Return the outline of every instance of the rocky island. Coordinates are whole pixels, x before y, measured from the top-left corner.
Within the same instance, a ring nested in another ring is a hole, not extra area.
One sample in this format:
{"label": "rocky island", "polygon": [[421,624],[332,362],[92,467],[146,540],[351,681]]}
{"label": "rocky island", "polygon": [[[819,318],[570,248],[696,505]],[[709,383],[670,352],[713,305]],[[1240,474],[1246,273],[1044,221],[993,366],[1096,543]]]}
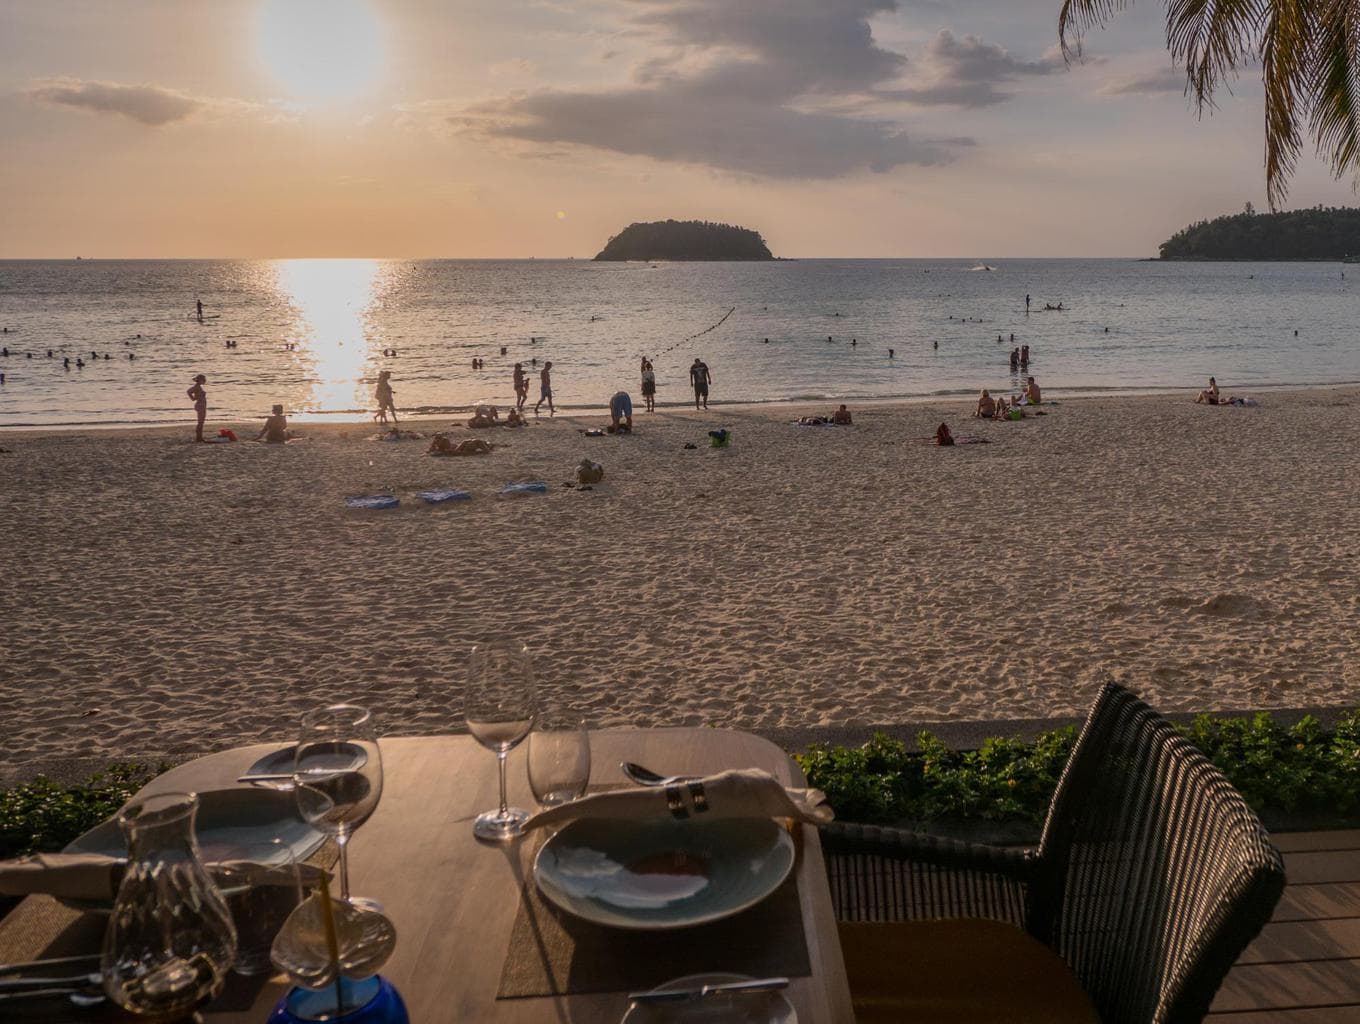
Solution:
{"label": "rocky island", "polygon": [[647,223],[633,223],[609,240],[603,250],[593,258],[598,261],[662,260],[677,261],[769,260],[775,259],[759,232],[738,226],[704,221],[685,221],[667,220]]}
{"label": "rocky island", "polygon": [[1360,209],[1319,207],[1278,213],[1257,214],[1249,202],[1242,213],[1199,222],[1179,231],[1159,247],[1161,260],[1342,260],[1348,257],[1360,257]]}

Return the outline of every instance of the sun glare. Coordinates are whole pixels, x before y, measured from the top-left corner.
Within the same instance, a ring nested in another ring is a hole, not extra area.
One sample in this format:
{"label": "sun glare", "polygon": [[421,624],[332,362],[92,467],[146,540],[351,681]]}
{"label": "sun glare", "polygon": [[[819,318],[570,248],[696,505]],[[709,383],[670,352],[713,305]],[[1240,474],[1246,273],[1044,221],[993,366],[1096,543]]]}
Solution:
{"label": "sun glare", "polygon": [[294,98],[307,102],[328,103],[355,98],[375,85],[382,71],[383,56],[379,22],[366,0],[266,0],[261,9],[259,24],[261,56],[269,69]]}

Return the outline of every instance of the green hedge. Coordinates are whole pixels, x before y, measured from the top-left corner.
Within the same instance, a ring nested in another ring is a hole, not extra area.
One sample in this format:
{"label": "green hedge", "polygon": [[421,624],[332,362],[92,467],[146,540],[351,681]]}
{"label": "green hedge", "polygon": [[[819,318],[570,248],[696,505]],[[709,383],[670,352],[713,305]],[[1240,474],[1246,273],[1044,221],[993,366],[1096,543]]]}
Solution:
{"label": "green hedge", "polygon": [[32,852],[59,850],[81,834],[113,815],[139,789],[167,766],[126,762],[115,764],[79,784],[64,784],[42,777],[0,792],[0,859]]}
{"label": "green hedge", "polygon": [[[940,821],[968,821],[1041,823],[1076,734],[1070,727],[1042,734],[1032,742],[1009,739],[987,739],[977,750],[951,750],[929,731],[917,734],[917,751],[879,732],[861,748],[816,744],[797,758],[812,786],[824,790],[841,820],[886,824]],[[1264,712],[1250,718],[1197,717],[1181,731],[1210,758],[1259,812],[1329,821],[1344,819],[1360,810],[1360,712],[1347,713],[1332,731],[1325,730],[1311,715],[1286,728]]]}

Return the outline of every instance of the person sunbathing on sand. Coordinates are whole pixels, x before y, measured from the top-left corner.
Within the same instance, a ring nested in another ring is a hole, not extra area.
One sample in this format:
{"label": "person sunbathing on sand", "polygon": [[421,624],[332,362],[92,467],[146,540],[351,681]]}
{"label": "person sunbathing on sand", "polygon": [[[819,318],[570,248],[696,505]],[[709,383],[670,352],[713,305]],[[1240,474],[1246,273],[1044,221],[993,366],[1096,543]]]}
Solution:
{"label": "person sunbathing on sand", "polygon": [[272,414],[266,420],[263,428],[254,440],[272,444],[282,444],[289,440],[289,434],[284,408],[280,403],[272,406]]}
{"label": "person sunbathing on sand", "polygon": [[475,407],[474,414],[468,421],[467,425],[473,429],[489,428],[495,426],[499,416],[497,407],[486,404],[480,404]]}
{"label": "person sunbathing on sand", "polygon": [[852,416],[845,404],[841,404],[838,409],[834,411],[831,417],[832,423],[836,425],[852,425]]}
{"label": "person sunbathing on sand", "polygon": [[1220,393],[1214,377],[1210,377],[1207,388],[1203,390],[1197,395],[1196,404],[1220,405]]}
{"label": "person sunbathing on sand", "polygon": [[983,389],[979,398],[974,416],[977,418],[993,418],[996,414],[996,402],[990,395],[987,389]]}
{"label": "person sunbathing on sand", "polygon": [[935,437],[936,444],[940,446],[953,446],[955,441],[946,423],[942,422],[937,429]]}
{"label": "person sunbathing on sand", "polygon": [[491,453],[493,445],[479,438],[470,438],[454,443],[446,434],[436,433],[433,437],[427,454],[438,457],[467,456]]}
{"label": "person sunbathing on sand", "polygon": [[526,422],[517,408],[511,408],[508,413],[505,421],[503,425],[506,427],[521,427],[526,426]]}

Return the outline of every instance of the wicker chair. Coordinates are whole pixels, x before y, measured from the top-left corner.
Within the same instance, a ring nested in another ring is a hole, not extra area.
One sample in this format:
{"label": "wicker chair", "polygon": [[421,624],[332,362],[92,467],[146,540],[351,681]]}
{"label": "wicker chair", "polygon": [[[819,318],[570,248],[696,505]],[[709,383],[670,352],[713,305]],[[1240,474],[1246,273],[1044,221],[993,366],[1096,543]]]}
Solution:
{"label": "wicker chair", "polygon": [[1229,968],[1269,918],[1285,884],[1282,860],[1253,812],[1222,774],[1168,723],[1125,688],[1108,682],[1091,710],[1061,777],[1036,849],[990,847],[866,825],[835,823],[824,828],[823,841],[833,895],[841,921],[884,921],[947,918],[995,918],[1018,926],[1061,957],[1103,1021],[1113,1024],[1172,1024],[1202,1020]]}

